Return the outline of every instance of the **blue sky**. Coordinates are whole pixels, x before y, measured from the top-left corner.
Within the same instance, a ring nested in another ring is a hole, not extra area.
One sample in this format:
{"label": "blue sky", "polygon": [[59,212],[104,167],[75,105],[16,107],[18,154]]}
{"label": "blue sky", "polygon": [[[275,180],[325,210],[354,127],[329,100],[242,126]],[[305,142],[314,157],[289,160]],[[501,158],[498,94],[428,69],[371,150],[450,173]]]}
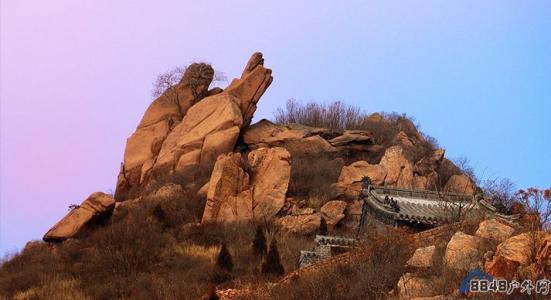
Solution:
{"label": "blue sky", "polygon": [[207,61],[231,78],[239,75],[250,54],[261,50],[265,55],[266,65],[273,69],[274,82],[261,100],[255,119],[267,118],[289,98],[323,101],[341,100],[370,112],[381,111],[405,113],[416,118],[423,131],[437,138],[449,158],[464,156],[470,159],[480,178],[509,177],[519,186],[551,187],[550,122],[551,102],[551,3],[546,1],[348,1],[344,4],[336,1],[281,1],[264,4],[254,1],[37,1],[5,0],[0,8],[0,115],[0,253],[21,248],[27,240],[40,238],[47,229],[66,213],[68,204],[79,203],[93,191],[108,191],[114,188],[126,138],[131,134],[151,99],[152,82],[159,73],[194,61]]}

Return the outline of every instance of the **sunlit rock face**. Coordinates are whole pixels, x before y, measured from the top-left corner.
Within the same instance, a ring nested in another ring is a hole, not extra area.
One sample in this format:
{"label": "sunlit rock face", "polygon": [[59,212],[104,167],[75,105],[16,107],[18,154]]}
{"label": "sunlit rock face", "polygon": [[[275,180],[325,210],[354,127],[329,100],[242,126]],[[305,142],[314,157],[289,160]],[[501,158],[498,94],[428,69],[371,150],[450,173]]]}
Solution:
{"label": "sunlit rock face", "polygon": [[219,154],[233,152],[239,133],[249,125],[256,109],[256,105],[272,81],[271,70],[263,66],[264,60],[261,53],[255,53],[251,57],[240,78],[236,79],[223,91],[219,89],[207,90],[214,76],[213,68],[204,64],[192,64],[186,71],[180,83],[167,91],[154,101],[146,111],[137,129],[127,141],[123,162],[118,179],[115,197],[118,202],[137,196],[149,182],[159,176],[184,175],[199,168],[211,168]]}

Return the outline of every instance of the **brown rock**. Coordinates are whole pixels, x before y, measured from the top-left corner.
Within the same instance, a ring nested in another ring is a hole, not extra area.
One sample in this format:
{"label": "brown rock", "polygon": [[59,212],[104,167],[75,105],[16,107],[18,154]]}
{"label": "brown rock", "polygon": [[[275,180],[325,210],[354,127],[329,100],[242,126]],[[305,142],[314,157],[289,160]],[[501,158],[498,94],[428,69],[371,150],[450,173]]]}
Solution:
{"label": "brown rock", "polygon": [[239,129],[242,125],[242,119],[241,112],[235,102],[235,98],[225,93],[221,93],[204,99],[189,109],[188,114],[184,117],[183,121],[176,126],[168,136],[163,144],[153,169],[174,170],[182,174],[200,166],[208,166],[220,154],[231,152],[239,134]]}
{"label": "brown rock", "polygon": [[452,175],[446,184],[444,188],[444,191],[454,193],[466,194],[470,195],[474,194],[475,190],[475,186],[471,179],[468,176],[464,175]]}
{"label": "brown rock", "polygon": [[264,67],[264,61],[262,53],[257,52],[252,55],[243,72],[241,78],[233,80],[230,85],[226,88],[225,92],[239,100],[236,102],[242,113],[243,117],[243,124],[245,128],[249,125],[256,110],[256,104],[272,82],[273,78],[271,74],[271,70]]}
{"label": "brown rock", "polygon": [[438,149],[434,150],[431,156],[425,157],[420,160],[415,164],[414,169],[414,173],[423,176],[429,175],[430,174],[438,169],[444,157],[445,151],[444,149]]}
{"label": "brown rock", "polygon": [[402,131],[401,131],[394,137],[392,145],[393,144],[396,145],[400,145],[406,148],[410,147],[414,147],[414,140],[408,137],[406,133]]}
{"label": "brown rock", "polygon": [[401,146],[392,146],[387,149],[379,164],[384,167],[387,171],[387,175],[385,179],[385,186],[391,186],[410,189],[413,188],[413,166],[411,162],[407,159],[403,149]]}
{"label": "brown rock", "polygon": [[406,267],[416,269],[428,269],[432,268],[436,252],[436,248],[433,244],[432,246],[425,247],[416,249],[412,257],[406,262]]}
{"label": "brown rock", "polygon": [[413,274],[409,273],[404,273],[400,279],[397,285],[397,290],[399,299],[411,299],[417,297],[428,297],[437,295],[437,291],[435,289],[435,281],[437,280],[435,276],[430,277],[426,278],[421,277],[417,277]]}
{"label": "brown rock", "polygon": [[250,187],[249,176],[241,167],[241,154],[237,153],[231,153],[229,154],[221,155],[218,159],[214,167],[209,183],[207,195],[207,200],[203,215],[202,222],[229,222],[249,220],[253,218],[252,207],[252,203]]}
{"label": "brown rock", "polygon": [[373,145],[373,138],[370,132],[361,130],[346,130],[342,135],[334,138],[329,141],[332,146],[339,147],[351,145]]}
{"label": "brown rock", "polygon": [[285,216],[278,221],[283,229],[292,233],[298,234],[305,235],[313,233],[318,230],[321,222],[321,217],[319,213],[310,215],[289,216]]}
{"label": "brown rock", "polygon": [[361,179],[366,176],[369,177],[374,185],[382,185],[387,175],[386,169],[380,165],[372,165],[365,161],[358,161],[342,168],[338,181],[335,186],[336,192],[340,195],[344,195],[348,199],[358,199],[361,188]]}
{"label": "brown rock", "polygon": [[86,225],[93,217],[110,213],[114,210],[115,203],[114,199],[109,195],[99,192],[95,192],[82,202],[79,207],[73,209],[62,219],[57,223],[44,235],[43,240],[47,242],[58,242],[70,238],[75,237]]}
{"label": "brown rock", "polygon": [[172,183],[168,183],[156,191],[154,192],[152,196],[157,199],[167,199],[171,198],[176,197],[180,194],[184,193],[184,190],[182,186],[178,184]]}
{"label": "brown rock", "polygon": [[484,221],[480,223],[478,229],[475,234],[477,236],[495,241],[496,242],[500,243],[511,237],[514,231],[513,227],[506,225],[500,222],[495,219],[490,219]]}
{"label": "brown rock", "polygon": [[249,164],[254,174],[253,178],[244,170],[241,153],[232,153],[218,157],[208,185],[207,200],[203,216],[202,222],[228,222],[243,221],[252,219],[263,220],[272,218],[281,210],[285,203],[285,196],[287,191],[290,175],[290,155],[284,148],[262,148],[250,152],[248,158]]}
{"label": "brown rock", "polygon": [[382,122],[384,120],[383,116],[379,113],[376,112],[371,114],[364,120],[367,122],[371,122],[375,123]]}
{"label": "brown rock", "polygon": [[253,195],[253,209],[255,218],[261,220],[265,218],[269,219],[276,215],[278,211],[282,208],[285,202],[291,171],[290,161],[291,157],[288,151],[283,148],[274,148],[268,149],[265,148],[251,151],[248,156],[249,163],[255,175],[252,177]]}
{"label": "brown rock", "polygon": [[[117,186],[116,198],[126,198],[126,194],[132,187],[140,184],[144,177],[143,170],[147,171],[151,166],[157,155],[164,140],[176,124],[180,122],[187,112],[188,109],[206,95],[208,87],[213,77],[214,71],[209,65],[203,64],[192,64],[186,70],[181,82],[161,95],[150,104],[136,130],[127,140],[124,156],[124,160]],[[144,164],[148,166],[143,168]]]}
{"label": "brown rock", "polygon": [[328,229],[331,230],[345,217],[344,213],[347,206],[347,203],[343,201],[333,200],[334,201],[329,201],[321,207],[320,211],[328,226]]}
{"label": "brown rock", "polygon": [[[220,154],[232,152],[241,129],[247,127],[256,109],[256,104],[272,80],[271,70],[264,68],[262,54],[256,52],[249,61],[241,78],[233,80],[230,86],[223,93],[219,89],[207,90],[213,75],[212,67],[204,74],[205,67],[199,63],[197,67],[200,71],[184,77],[178,86],[168,91],[150,106],[136,132],[129,138],[125,152],[125,159],[118,179],[116,195],[117,200],[126,200],[130,194],[138,192],[152,174],[170,174],[175,172],[184,175],[201,167],[210,168]],[[174,99],[179,99],[178,103],[174,105]],[[168,92],[177,92],[175,96]],[[188,70],[193,70],[192,65]]]}
{"label": "brown rock", "polygon": [[494,257],[485,267],[487,272],[497,277],[510,279],[514,277],[519,267],[522,266],[526,267],[531,264],[531,255],[533,251],[537,251],[541,246],[551,242],[551,234],[539,232],[535,233],[528,232],[508,238],[497,247]]}
{"label": "brown rock", "polygon": [[467,271],[477,266],[483,255],[479,250],[481,240],[479,237],[466,234],[462,232],[456,232],[448,243],[444,255],[444,262],[446,266],[452,269],[457,270]]}

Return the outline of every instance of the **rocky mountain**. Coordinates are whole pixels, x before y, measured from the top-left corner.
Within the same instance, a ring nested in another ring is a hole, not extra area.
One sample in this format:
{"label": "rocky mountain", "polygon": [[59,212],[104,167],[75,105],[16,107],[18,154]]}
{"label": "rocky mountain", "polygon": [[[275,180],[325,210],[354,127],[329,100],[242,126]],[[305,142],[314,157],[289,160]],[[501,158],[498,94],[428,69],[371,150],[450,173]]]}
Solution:
{"label": "rocky mountain", "polygon": [[[386,297],[407,299],[430,296],[459,297],[457,293],[448,293],[442,279],[459,281],[450,274],[450,269],[465,274],[476,266],[496,276],[511,278],[527,272],[533,275],[550,274],[550,235],[536,230],[523,230],[517,219],[504,216],[484,200],[484,195],[473,179],[445,156],[445,150],[437,147],[407,118],[375,113],[364,117],[357,128],[346,129],[322,128],[294,122],[281,123],[264,119],[252,124],[257,105],[273,80],[272,71],[264,66],[262,53],[253,53],[239,78],[234,79],[227,88],[209,88],[214,76],[213,67],[203,63],[192,64],[186,70],[179,83],[169,88],[148,107],[134,132],[127,141],[114,195],[96,192],[75,207],[43,236],[43,240],[51,244],[31,243],[23,252],[21,260],[32,259],[35,249],[42,249],[69,268],[99,264],[100,256],[118,274],[134,278],[142,273],[159,275],[159,286],[166,286],[171,279],[158,274],[172,274],[178,261],[205,256],[198,265],[211,267],[210,251],[220,243],[239,249],[243,234],[250,231],[238,226],[263,226],[270,234],[274,245],[276,237],[288,241],[279,245],[289,270],[295,270],[300,248],[293,248],[293,242],[302,245],[316,233],[344,235],[360,239],[359,247],[345,254],[308,268],[303,272],[291,272],[275,283],[256,287],[268,298],[274,298],[274,290],[284,299],[282,288],[299,277],[334,283],[323,274],[343,264],[349,268],[369,262],[373,268],[395,267],[395,271],[388,271],[384,286],[371,289],[384,290]],[[239,280],[216,271],[207,279],[196,279],[203,295],[211,281],[218,283],[216,297],[231,298],[240,296],[258,298],[261,294],[251,294],[251,288],[235,285]],[[392,193],[378,204],[380,211],[369,214],[365,193],[374,187]],[[396,250],[396,264],[383,260],[373,261],[373,253],[391,252]],[[241,279],[249,283],[258,273],[258,266],[250,265]],[[90,280],[89,273],[72,277],[77,287]],[[299,281],[292,289],[307,298],[316,296],[298,289],[308,289]],[[394,226],[387,226],[377,214],[394,215]],[[26,293],[46,293],[30,284],[20,289]],[[125,291],[120,298],[132,297],[134,290],[108,287]],[[120,271],[129,256],[137,262]],[[242,261],[253,261],[243,251],[238,254]],[[365,228],[368,237],[363,240],[358,228]],[[444,216],[448,204],[454,217]],[[338,281],[336,289],[344,289],[347,283]],[[87,294],[104,295],[101,291],[88,290]],[[235,290],[223,286],[231,281]],[[402,230],[400,238],[388,241]],[[488,213],[475,216],[474,210]],[[19,290],[9,290],[12,297]],[[138,254],[138,249],[150,249]]]}

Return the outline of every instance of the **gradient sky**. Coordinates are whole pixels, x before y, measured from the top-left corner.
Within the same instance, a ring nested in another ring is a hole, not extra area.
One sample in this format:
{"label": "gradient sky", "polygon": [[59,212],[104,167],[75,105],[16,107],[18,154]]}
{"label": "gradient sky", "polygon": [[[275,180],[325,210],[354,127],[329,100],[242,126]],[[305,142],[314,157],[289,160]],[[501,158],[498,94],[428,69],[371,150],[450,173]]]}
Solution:
{"label": "gradient sky", "polygon": [[1,99],[0,198],[0,254],[21,249],[28,240],[41,238],[45,231],[65,214],[70,203],[79,203],[94,191],[110,191],[114,189],[126,139],[133,131],[151,99],[152,82],[160,72],[195,61],[208,61],[230,78],[239,76],[249,56],[256,50],[264,53],[267,67],[273,68],[274,82],[261,100],[255,119],[267,118],[289,98],[324,101],[341,100],[369,111],[394,111],[414,116],[425,132],[437,138],[449,157],[468,156],[480,177],[510,177],[519,187],[551,185],[551,135],[551,1],[347,1],[346,5],[325,1],[274,1],[260,5],[258,1],[44,1],[2,0],[0,11],[0,95]]}

